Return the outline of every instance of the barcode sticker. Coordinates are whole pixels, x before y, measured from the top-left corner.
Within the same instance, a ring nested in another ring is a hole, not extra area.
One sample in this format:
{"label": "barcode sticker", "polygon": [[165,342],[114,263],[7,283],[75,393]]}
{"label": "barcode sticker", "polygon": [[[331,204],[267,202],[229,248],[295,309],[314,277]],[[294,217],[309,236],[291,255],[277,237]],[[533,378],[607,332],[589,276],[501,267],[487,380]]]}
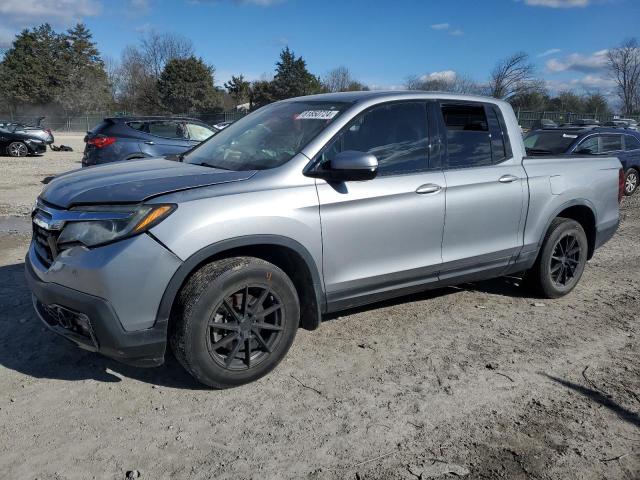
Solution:
{"label": "barcode sticker", "polygon": [[336,110],[310,110],[308,111],[304,111],[297,115],[295,119],[302,120],[329,120],[334,118],[339,112]]}

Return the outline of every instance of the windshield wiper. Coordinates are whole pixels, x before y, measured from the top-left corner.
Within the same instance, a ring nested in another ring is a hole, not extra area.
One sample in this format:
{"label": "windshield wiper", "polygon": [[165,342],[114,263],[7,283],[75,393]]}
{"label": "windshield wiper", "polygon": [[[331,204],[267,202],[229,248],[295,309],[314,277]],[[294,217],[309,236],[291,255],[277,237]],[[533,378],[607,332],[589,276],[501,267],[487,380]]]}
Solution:
{"label": "windshield wiper", "polygon": [[201,163],[194,163],[193,165],[201,166],[218,169],[225,170],[230,170],[232,169],[222,167],[208,163],[204,162],[199,162]]}

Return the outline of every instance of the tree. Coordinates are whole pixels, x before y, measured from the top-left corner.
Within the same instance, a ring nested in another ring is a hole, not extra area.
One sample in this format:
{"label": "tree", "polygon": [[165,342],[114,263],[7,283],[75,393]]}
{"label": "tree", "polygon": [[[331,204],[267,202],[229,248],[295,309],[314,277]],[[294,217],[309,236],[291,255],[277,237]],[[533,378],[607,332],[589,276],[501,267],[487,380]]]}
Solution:
{"label": "tree", "polygon": [[167,63],[175,59],[186,59],[194,55],[194,50],[192,42],[183,36],[171,33],[159,33],[155,31],[151,31],[141,38],[139,46],[132,45],[126,46],[122,53],[119,66],[114,72],[112,80],[118,87],[116,99],[123,109],[143,113],[153,113],[162,109],[162,102],[157,88],[159,79]]}
{"label": "tree", "polygon": [[26,29],[17,35],[12,45],[6,52],[0,66],[0,82],[2,95],[11,108],[15,108],[21,104],[49,104],[53,102],[57,91],[64,82],[64,72],[60,64],[60,58],[65,50],[66,46],[63,38],[53,30],[49,24],[44,24],[32,29]]}
{"label": "tree", "polygon": [[597,115],[605,115],[610,113],[610,109],[606,97],[600,93],[589,93],[583,97],[583,103],[584,113],[592,114]]}
{"label": "tree", "polygon": [[55,96],[57,101],[67,113],[77,113],[104,108],[110,102],[110,95],[107,75],[104,63],[89,31],[84,24],[80,23],[68,30],[63,37],[65,48],[60,58],[60,68],[62,69],[64,81]]}
{"label": "tree", "polygon": [[367,86],[356,80],[352,76],[348,68],[343,66],[340,66],[330,71],[325,77],[322,82],[322,84],[327,91],[332,92],[359,91],[368,90]]}
{"label": "tree", "polygon": [[252,83],[249,94],[250,108],[252,109],[261,107],[277,100],[273,87],[273,81],[261,80]]}
{"label": "tree", "polygon": [[198,111],[209,111],[221,105],[219,95],[214,86],[214,68],[204,63],[202,59],[192,56],[186,59],[172,59],[165,66],[158,81],[158,91],[163,104],[171,113],[190,113]]}
{"label": "tree", "polygon": [[232,98],[233,98],[237,107],[240,104],[244,103],[249,99],[250,89],[250,82],[246,81],[243,75],[237,76],[232,76],[230,81],[224,83],[224,87],[225,87]]}
{"label": "tree", "polygon": [[450,72],[454,75],[426,75],[421,77],[415,76],[411,76],[406,79],[405,85],[408,90],[439,91],[442,92],[466,94],[478,94],[482,93],[482,88],[477,83],[467,76],[463,76]]}
{"label": "tree", "polygon": [[25,105],[56,105],[69,113],[105,106],[109,101],[109,88],[103,61],[88,29],[82,24],[78,24],[64,33],[56,33],[47,23],[29,30],[27,28],[17,35],[11,47],[7,51],[0,65],[0,80],[2,96],[12,110]]}
{"label": "tree", "polygon": [[293,51],[287,47],[280,52],[280,59],[276,64],[276,72],[272,84],[272,90],[274,97],[278,100],[317,93],[320,93],[323,89],[320,80],[314,75],[309,72],[306,67],[306,63],[302,57],[296,57]]}
{"label": "tree", "polygon": [[489,82],[489,88],[491,96],[502,99],[508,99],[516,95],[520,95],[533,90],[539,90],[543,88],[543,84],[534,78],[535,69],[534,65],[530,63],[528,53],[520,52],[512,55],[498,62],[492,71]]}
{"label": "tree", "polygon": [[636,39],[631,39],[622,43],[619,47],[609,50],[607,54],[608,66],[611,78],[615,81],[618,96],[622,104],[623,113],[626,115],[631,115],[640,108],[640,48]]}

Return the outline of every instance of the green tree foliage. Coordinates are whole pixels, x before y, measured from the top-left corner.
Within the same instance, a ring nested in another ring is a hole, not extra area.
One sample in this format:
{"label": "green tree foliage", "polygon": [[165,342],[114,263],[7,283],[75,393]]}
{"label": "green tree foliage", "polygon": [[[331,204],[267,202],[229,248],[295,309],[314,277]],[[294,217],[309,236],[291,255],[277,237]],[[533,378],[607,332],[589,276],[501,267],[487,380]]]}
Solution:
{"label": "green tree foliage", "polygon": [[276,73],[273,80],[273,91],[274,95],[278,100],[317,93],[322,92],[323,88],[320,79],[307,70],[305,60],[301,57],[296,57],[293,51],[287,47],[280,52],[280,59],[276,64]]}
{"label": "green tree foliage", "polygon": [[99,110],[110,102],[110,90],[104,63],[88,29],[82,24],[78,24],[69,30],[64,37],[65,47],[63,51],[61,65],[64,72],[64,81],[56,96],[58,102],[68,113],[80,113],[84,111]]}
{"label": "green tree foliage", "polygon": [[89,31],[83,24],[79,24],[63,33],[56,33],[48,23],[31,29],[26,29],[16,36],[12,46],[6,52],[0,66],[0,83],[3,87],[1,94],[9,106],[14,109],[22,105],[46,105],[56,104],[67,112],[87,111],[96,108],[103,108],[109,101],[109,87],[103,61]]}
{"label": "green tree foliage", "polygon": [[47,104],[53,102],[56,94],[64,81],[64,70],[61,64],[61,58],[66,46],[63,38],[55,32],[48,23],[31,29],[26,29],[16,36],[12,46],[6,52],[0,66],[0,77],[1,93],[5,101],[14,108],[21,104]]}
{"label": "green tree foliage", "polygon": [[204,63],[202,59],[192,56],[185,59],[174,59],[167,62],[158,81],[158,91],[164,107],[173,113],[186,113],[210,111],[220,107],[220,96],[214,86],[214,68]]}
{"label": "green tree foliage", "polygon": [[237,76],[232,76],[231,81],[225,82],[224,86],[227,90],[229,94],[235,102],[236,106],[240,104],[244,103],[249,99],[250,89],[250,82],[246,81],[243,75]]}

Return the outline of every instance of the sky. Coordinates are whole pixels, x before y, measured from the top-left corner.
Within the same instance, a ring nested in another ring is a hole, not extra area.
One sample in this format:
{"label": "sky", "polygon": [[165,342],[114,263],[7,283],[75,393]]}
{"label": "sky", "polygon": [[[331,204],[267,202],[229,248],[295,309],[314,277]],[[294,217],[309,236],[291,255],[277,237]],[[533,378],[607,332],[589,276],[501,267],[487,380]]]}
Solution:
{"label": "sky", "polygon": [[598,90],[606,94],[611,92],[612,85],[606,74],[606,51],[628,38],[640,36],[640,0],[220,0],[0,0],[0,46],[7,46],[17,31],[47,21],[59,30],[82,20],[88,25],[103,55],[117,59],[125,45],[136,44],[147,30],[176,32],[192,39],[198,56],[216,68],[215,83],[221,85],[233,75],[243,74],[250,80],[271,77],[281,48],[287,46],[306,60],[309,70],[321,76],[337,66],[347,66],[355,78],[373,88],[400,88],[409,76],[443,76],[464,75],[481,82],[485,82],[496,61],[518,51],[527,52],[552,91],[573,89],[580,93]]}

